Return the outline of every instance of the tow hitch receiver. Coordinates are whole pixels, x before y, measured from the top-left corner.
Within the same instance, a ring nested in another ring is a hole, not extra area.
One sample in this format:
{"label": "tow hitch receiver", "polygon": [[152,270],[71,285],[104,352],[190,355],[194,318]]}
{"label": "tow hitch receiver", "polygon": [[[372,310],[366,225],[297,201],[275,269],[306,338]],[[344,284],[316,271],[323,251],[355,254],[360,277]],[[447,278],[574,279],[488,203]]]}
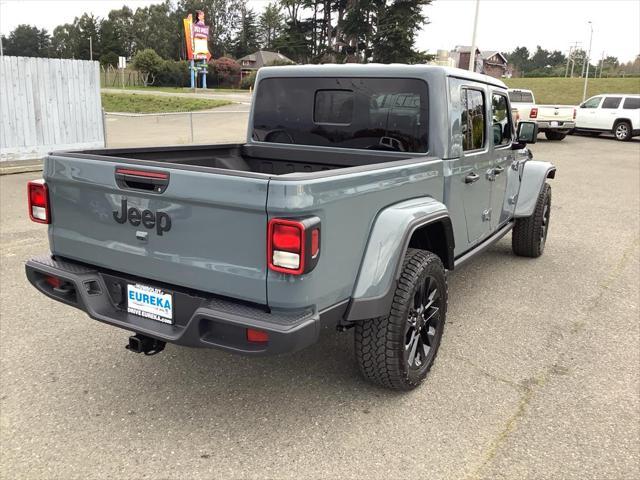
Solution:
{"label": "tow hitch receiver", "polygon": [[144,335],[137,334],[129,337],[129,344],[124,348],[136,353],[143,353],[146,355],[154,355],[161,352],[165,348],[166,342],[155,339]]}

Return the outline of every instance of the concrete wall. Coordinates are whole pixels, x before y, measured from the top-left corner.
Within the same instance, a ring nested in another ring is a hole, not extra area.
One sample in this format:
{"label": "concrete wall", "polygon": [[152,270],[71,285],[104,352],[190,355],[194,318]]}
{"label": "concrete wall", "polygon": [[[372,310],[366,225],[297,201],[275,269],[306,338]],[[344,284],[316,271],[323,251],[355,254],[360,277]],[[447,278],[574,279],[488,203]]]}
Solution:
{"label": "concrete wall", "polygon": [[94,148],[104,146],[98,62],[56,59],[3,56],[0,60],[0,161],[28,160],[41,158],[51,150]]}

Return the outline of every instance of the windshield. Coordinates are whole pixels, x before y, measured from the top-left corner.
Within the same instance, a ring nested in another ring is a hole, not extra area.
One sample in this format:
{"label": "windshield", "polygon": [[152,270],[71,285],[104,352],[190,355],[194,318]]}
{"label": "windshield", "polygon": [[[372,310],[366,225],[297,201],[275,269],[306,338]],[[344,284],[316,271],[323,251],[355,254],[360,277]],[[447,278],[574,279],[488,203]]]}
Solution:
{"label": "windshield", "polygon": [[342,78],[268,78],[260,82],[256,94],[253,122],[253,139],[266,142],[411,152],[427,152],[427,86],[424,81],[413,79]]}

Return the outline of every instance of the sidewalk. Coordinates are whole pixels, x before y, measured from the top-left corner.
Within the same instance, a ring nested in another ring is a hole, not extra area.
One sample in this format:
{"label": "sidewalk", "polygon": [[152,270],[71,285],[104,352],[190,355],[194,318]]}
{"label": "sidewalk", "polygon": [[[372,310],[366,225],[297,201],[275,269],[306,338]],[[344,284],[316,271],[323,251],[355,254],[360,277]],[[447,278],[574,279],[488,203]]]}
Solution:
{"label": "sidewalk", "polygon": [[28,172],[41,171],[43,167],[43,159],[34,159],[36,160],[13,161],[0,162],[0,175],[4,175],[22,173]]}

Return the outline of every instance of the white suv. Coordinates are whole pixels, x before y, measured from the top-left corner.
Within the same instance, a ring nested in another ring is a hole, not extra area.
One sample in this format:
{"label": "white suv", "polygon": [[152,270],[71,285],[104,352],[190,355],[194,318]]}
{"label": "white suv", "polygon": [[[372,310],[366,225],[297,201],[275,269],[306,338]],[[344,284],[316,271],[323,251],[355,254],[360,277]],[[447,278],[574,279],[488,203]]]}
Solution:
{"label": "white suv", "polygon": [[622,141],[629,141],[632,137],[640,135],[640,95],[612,94],[602,94],[590,98],[581,104],[577,111],[575,131],[588,132],[597,135],[603,132],[612,132],[616,139]]}

